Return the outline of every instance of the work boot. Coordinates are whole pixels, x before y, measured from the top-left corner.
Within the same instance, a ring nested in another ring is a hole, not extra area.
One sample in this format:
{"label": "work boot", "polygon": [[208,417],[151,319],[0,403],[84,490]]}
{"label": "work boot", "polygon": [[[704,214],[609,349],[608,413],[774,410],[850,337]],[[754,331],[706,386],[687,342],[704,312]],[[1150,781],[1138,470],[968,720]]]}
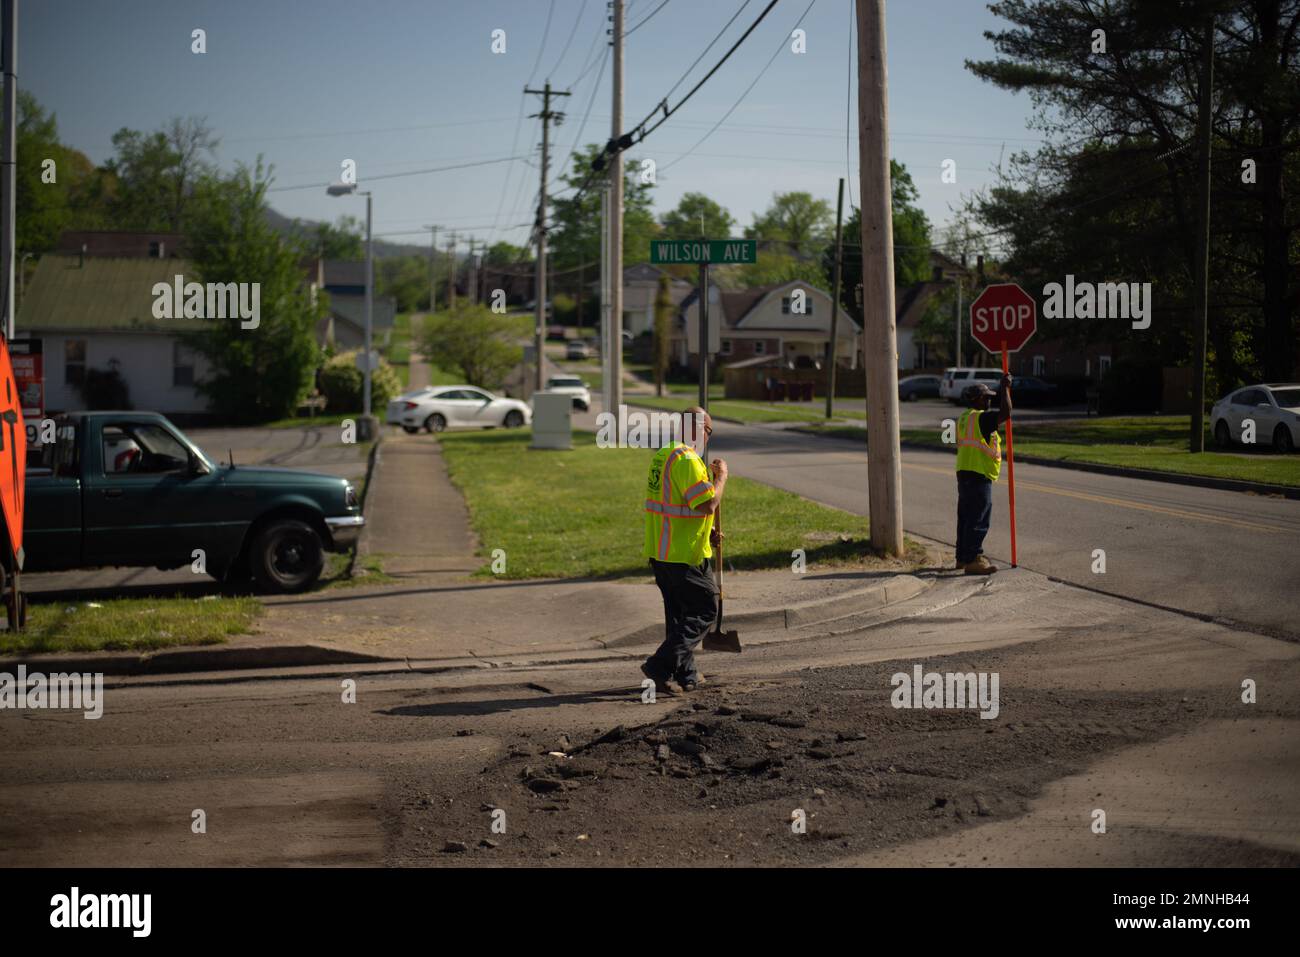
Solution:
{"label": "work boot", "polygon": [[998,570],[996,566],[987,561],[982,554],[973,561],[965,565],[964,572],[967,575],[989,575],[994,573]]}
{"label": "work boot", "polygon": [[641,671],[644,676],[652,680],[654,684],[656,695],[661,695],[670,696],[674,694],[666,679],[661,678],[657,676],[650,670],[648,662],[641,665]]}

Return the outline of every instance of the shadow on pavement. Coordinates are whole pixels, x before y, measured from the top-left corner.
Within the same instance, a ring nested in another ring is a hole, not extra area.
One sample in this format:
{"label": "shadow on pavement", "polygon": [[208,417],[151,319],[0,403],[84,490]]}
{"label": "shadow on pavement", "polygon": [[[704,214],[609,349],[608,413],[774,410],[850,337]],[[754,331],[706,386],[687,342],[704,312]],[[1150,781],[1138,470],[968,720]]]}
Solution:
{"label": "shadow on pavement", "polygon": [[623,689],[611,689],[601,692],[590,692],[550,695],[527,698],[507,698],[475,701],[445,702],[420,705],[410,705],[380,710],[375,713],[388,716],[417,717],[475,717],[521,710],[599,703],[610,703],[638,699],[642,691],[638,685]]}

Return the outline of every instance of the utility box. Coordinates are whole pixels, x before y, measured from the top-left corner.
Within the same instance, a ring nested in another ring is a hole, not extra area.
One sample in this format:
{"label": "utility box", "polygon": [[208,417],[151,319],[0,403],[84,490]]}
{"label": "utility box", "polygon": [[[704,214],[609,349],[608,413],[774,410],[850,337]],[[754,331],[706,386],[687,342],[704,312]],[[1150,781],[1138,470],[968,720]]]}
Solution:
{"label": "utility box", "polygon": [[572,449],[571,419],[572,396],[567,394],[544,392],[535,392],[532,397],[533,411],[531,449]]}

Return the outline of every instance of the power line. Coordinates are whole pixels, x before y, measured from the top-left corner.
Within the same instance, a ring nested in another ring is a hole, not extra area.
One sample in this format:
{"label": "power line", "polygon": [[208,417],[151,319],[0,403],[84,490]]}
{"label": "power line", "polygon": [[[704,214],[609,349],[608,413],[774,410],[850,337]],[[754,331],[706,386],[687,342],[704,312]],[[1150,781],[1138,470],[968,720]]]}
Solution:
{"label": "power line", "polygon": [[560,55],[548,76],[554,75],[565,58],[576,33],[579,24],[587,4],[587,0],[582,0],[582,3],[575,18],[573,26]]}
{"label": "power line", "polygon": [[752,0],[745,0],[742,4],[700,54],[692,63],[668,92],[667,97],[672,95],[730,27]]}
{"label": "power line", "polygon": [[555,0],[550,0],[546,22],[536,59],[525,86],[531,85],[541,61],[547,42],[555,8]]}
{"label": "power line", "polygon": [[[366,179],[367,183],[371,181],[421,175],[452,170],[483,166],[515,161],[522,157],[514,156],[500,158],[410,171],[372,176]],[[333,184],[326,182],[277,187],[270,187],[265,191],[272,192],[325,188]]]}
{"label": "power line", "polygon": [[[776,50],[755,78],[731,107],[713,127],[693,146],[684,154],[663,167],[665,171],[680,162],[712,136],[722,124],[740,105],[765,74],[775,60],[785,48],[789,33],[782,38]],[[808,5],[798,19],[792,29],[797,29],[817,1],[811,0]]]}
{"label": "power line", "polygon": [[661,10],[666,6],[669,0],[664,0],[653,11],[633,26],[624,31],[624,38],[630,35],[655,16]]}
{"label": "power line", "polygon": [[604,64],[610,52],[610,48],[606,46],[604,54],[601,59],[601,66],[596,75],[597,79],[592,88],[588,103],[581,122],[570,149],[566,155],[564,163],[560,169],[557,179],[561,178],[571,161],[589,118],[597,94],[600,88],[600,77],[603,72]]}

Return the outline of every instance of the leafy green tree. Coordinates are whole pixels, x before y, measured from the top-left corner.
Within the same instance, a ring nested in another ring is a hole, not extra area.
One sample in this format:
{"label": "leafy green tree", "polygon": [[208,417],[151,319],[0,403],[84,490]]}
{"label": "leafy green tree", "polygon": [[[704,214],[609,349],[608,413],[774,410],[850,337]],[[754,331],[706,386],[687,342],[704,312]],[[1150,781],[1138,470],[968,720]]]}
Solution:
{"label": "leafy green tree", "polygon": [[[931,246],[930,225],[925,213],[915,205],[919,193],[905,166],[891,159],[891,198],[894,252],[894,280],[896,288],[931,279],[929,256]],[[855,206],[843,225],[843,247],[841,290],[841,306],[861,322],[862,316],[856,300],[856,286],[862,282],[861,210]],[[822,265],[827,277],[833,273],[834,248],[827,248],[822,255]]]}
{"label": "leafy green tree", "polygon": [[203,119],[174,117],[162,129],[148,134],[122,127],[112,138],[116,156],[105,167],[116,179],[116,192],[111,204],[112,217],[119,228],[183,232],[189,227],[188,214],[204,181],[214,175],[212,156],[219,142]]}
{"label": "leafy green tree", "polygon": [[532,327],[531,317],[496,314],[488,307],[459,301],[454,309],[433,314],[427,319],[417,335],[418,351],[436,366],[446,369],[458,368],[468,383],[490,389],[498,389],[507,375],[524,358],[522,345]]}
{"label": "leafy green tree", "polygon": [[[20,253],[49,251],[56,248],[60,234],[65,230],[75,228],[92,228],[103,224],[103,176],[85,155],[59,142],[55,115],[46,113],[30,92],[19,89],[18,94],[18,116],[16,132],[16,147],[19,160],[15,173],[16,187],[16,248]],[[54,162],[51,174],[46,173],[46,159]],[[55,182],[44,181],[52,174]]]}
{"label": "leafy green tree", "polygon": [[657,396],[663,397],[664,381],[669,363],[670,356],[672,320],[675,310],[671,295],[671,280],[667,274],[660,273],[654,306],[654,323],[653,327],[654,343],[654,373]]}
{"label": "leafy green tree", "polygon": [[793,191],[775,194],[768,209],[755,217],[754,223],[745,230],[746,237],[772,241],[774,245],[784,244],[790,254],[798,256],[811,256],[814,251],[811,247],[825,242],[833,226],[833,213],[827,200],[815,199],[809,192]]}
{"label": "leafy green tree", "polygon": [[365,258],[364,225],[357,217],[346,215],[339,217],[335,224],[317,223],[314,230],[309,233],[309,245],[315,249],[322,258],[329,260],[358,261]]}
{"label": "leafy green tree", "polygon": [[[1199,193],[1199,153],[1195,140],[1205,25],[1213,14],[1214,89],[1212,165],[1210,357],[1227,389],[1243,378],[1293,379],[1297,342],[1295,262],[1300,261],[1300,81],[1300,4],[1293,0],[1196,0],[1159,4],[1143,0],[1115,0],[1102,6],[1087,0],[1009,0],[991,5],[991,12],[1009,22],[1006,29],[988,32],[998,57],[965,64],[974,74],[1005,89],[1030,92],[1048,143],[1036,153],[1014,156],[1009,176],[980,204],[985,223],[1010,235],[1008,265],[1019,273],[1080,274],[1141,279],[1156,282],[1161,312],[1149,332],[1107,331],[1119,340],[1142,336],[1141,352],[1160,351],[1166,362],[1186,362],[1190,355]],[[1107,52],[1094,52],[1092,37],[1097,28],[1106,31]],[[1031,232],[1025,210],[1034,206],[1038,227]],[[1255,165],[1249,181],[1242,166],[1248,159]]]}
{"label": "leafy green tree", "polygon": [[[561,178],[569,191],[560,190],[553,200],[552,226],[548,238],[553,265],[557,273],[584,264],[598,263],[600,259],[600,191],[595,179],[586,191],[579,196],[575,192],[586,179],[593,159],[599,154],[601,147],[590,143],[580,152],[574,152],[569,173]],[[623,266],[649,261],[650,242],[660,230],[651,210],[653,184],[641,182],[639,162],[625,156],[624,181]]]}
{"label": "leafy green tree", "polygon": [[524,247],[517,246],[505,241],[499,241],[489,246],[484,260],[486,265],[506,266],[525,261],[531,258],[531,251]]}
{"label": "leafy green tree", "polygon": [[314,331],[326,312],[323,300],[313,305],[300,261],[308,251],[297,240],[282,240],[267,221],[265,196],[269,173],[259,160],[253,169],[242,165],[230,177],[210,177],[197,187],[189,237],[191,258],[201,283],[259,283],[260,316],[256,328],[243,329],[240,319],[211,319],[207,329],[187,337],[188,343],[207,357],[211,374],[198,386],[211,400],[214,410],[231,422],[259,422],[289,416],[311,384],[320,359]]}
{"label": "leafy green tree", "polygon": [[427,257],[417,255],[385,257],[375,260],[375,272],[376,290],[381,295],[390,295],[395,298],[398,311],[405,312],[423,311],[429,308],[430,297],[429,264]]}
{"label": "leafy green tree", "polygon": [[726,209],[702,193],[688,192],[681,197],[677,207],[661,216],[662,237],[669,239],[697,239],[702,237],[712,239],[729,238],[736,221]]}

